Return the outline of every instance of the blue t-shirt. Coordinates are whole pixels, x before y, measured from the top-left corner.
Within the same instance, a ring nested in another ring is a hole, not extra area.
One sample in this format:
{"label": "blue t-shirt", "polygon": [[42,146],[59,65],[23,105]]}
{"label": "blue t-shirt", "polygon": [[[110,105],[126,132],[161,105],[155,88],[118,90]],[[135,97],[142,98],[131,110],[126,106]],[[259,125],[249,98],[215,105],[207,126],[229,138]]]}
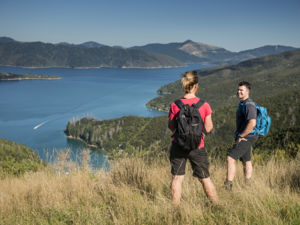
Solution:
{"label": "blue t-shirt", "polygon": [[249,98],[242,102],[241,103],[245,104],[245,113],[243,113],[242,109],[241,104],[239,104],[236,113],[236,133],[235,131],[236,136],[237,136],[242,133],[245,129],[250,119],[256,119],[257,117],[257,111],[255,102],[254,102]]}

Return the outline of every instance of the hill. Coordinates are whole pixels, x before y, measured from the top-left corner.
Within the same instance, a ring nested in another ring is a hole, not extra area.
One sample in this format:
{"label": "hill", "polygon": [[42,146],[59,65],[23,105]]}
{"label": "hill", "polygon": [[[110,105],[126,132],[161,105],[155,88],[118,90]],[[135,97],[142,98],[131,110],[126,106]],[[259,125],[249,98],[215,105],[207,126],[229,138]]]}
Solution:
{"label": "hill", "polygon": [[279,45],[271,46],[265,46],[258,48],[237,52],[232,52],[220,47],[214,46],[209,45],[198,42],[188,40],[181,43],[157,44],[150,44],[143,46],[135,46],[131,48],[135,49],[144,50],[149,52],[158,53],[164,54],[170,56],[179,60],[185,63],[213,64],[235,64],[239,62],[254,58],[268,55],[275,54],[286,51],[295,50],[295,48],[286,46],[277,46]]}
{"label": "hill", "polygon": [[96,42],[90,41],[89,42],[85,42],[81,44],[78,45],[80,46],[90,48],[101,47],[106,45],[103,45]]}
{"label": "hill", "polygon": [[[91,41],[87,41],[89,42],[85,42],[80,44],[72,44],[65,42],[61,42],[55,45],[67,46],[78,47],[89,48],[93,48],[105,46],[105,45],[95,42]],[[1,38],[0,41],[1,43]]]}
{"label": "hill", "polygon": [[132,67],[143,68],[150,68],[171,67],[184,66],[183,63],[169,56],[155,53],[151,53],[140,50],[130,49],[115,48],[107,46],[95,45],[95,43],[84,43],[81,45],[57,44],[53,44],[38,42],[25,42],[7,41],[1,42],[0,40],[0,66],[34,67],[109,67],[128,68]]}
{"label": "hill", "polygon": [[[192,177],[190,167],[188,170],[183,184],[181,206],[177,209],[172,208],[170,184],[171,177],[170,172],[170,165],[167,157],[157,158],[151,161],[146,158],[131,157],[114,161],[110,171],[92,171],[86,167],[70,170],[68,174],[43,172],[35,173],[19,178],[8,178],[1,180],[0,217],[1,224],[106,224],[110,225],[117,224],[127,225],[136,224],[147,224],[156,225],[179,224],[191,225],[199,224],[238,225],[271,224],[283,225],[300,223],[300,159],[290,160],[279,160],[275,157],[263,164],[254,161],[253,181],[250,187],[245,187],[243,177],[242,165],[237,163],[237,174],[232,192],[228,193],[222,187],[225,177],[225,171],[224,163],[219,163],[215,160],[211,160],[211,176],[220,199],[220,205],[213,208],[208,201],[198,180]],[[70,168],[66,160],[59,162],[61,166],[53,169],[64,172],[61,168]]]}
{"label": "hill", "polygon": [[0,43],[5,43],[14,42],[18,42],[13,39],[8,37],[7,37],[0,37]]}
{"label": "hill", "polygon": [[226,58],[226,62],[230,64],[234,64],[239,62],[244,61],[251,59],[269,55],[278,54],[282,52],[296,50],[296,48],[291,47],[287,46],[275,45],[267,45],[265,46],[253,49],[242,51],[238,52],[231,57],[227,59]]}
{"label": "hill", "polygon": [[185,51],[180,50],[180,47],[184,44],[182,43],[171,43],[167,44],[150,44],[143,46],[135,46],[131,48],[134,49],[143,50],[149,52],[158,53],[171,56],[171,57],[176,58],[176,59],[186,63],[201,63],[202,61],[198,57],[185,52]]}
{"label": "hill", "polygon": [[[245,80],[249,81],[253,86],[251,95],[255,99],[265,96],[270,96],[283,91],[287,88],[300,88],[300,50],[296,50],[273,55],[267,56],[242,62],[236,65],[224,66],[208,69],[197,70],[197,74],[199,75],[199,89],[197,95],[201,97],[205,100],[210,103],[213,109],[228,105],[233,105],[237,104],[237,100],[235,96],[236,86],[240,81]],[[183,95],[180,80],[159,88],[158,93],[163,95],[152,100],[147,103],[148,107],[167,112],[172,101],[176,99],[181,98]]]}
{"label": "hill", "polygon": [[46,165],[33,151],[33,150],[26,146],[13,142],[6,140],[0,138],[0,178],[6,177],[8,175],[21,175],[26,172],[33,171],[37,171],[45,167]]}

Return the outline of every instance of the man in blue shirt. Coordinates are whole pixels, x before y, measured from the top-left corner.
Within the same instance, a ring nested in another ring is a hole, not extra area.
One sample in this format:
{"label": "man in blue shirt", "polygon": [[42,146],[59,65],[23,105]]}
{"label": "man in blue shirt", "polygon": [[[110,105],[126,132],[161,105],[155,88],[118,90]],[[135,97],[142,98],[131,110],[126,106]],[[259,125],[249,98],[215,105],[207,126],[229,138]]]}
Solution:
{"label": "man in blue shirt", "polygon": [[243,81],[238,84],[237,96],[240,101],[240,103],[236,112],[236,125],[235,140],[235,144],[232,149],[229,150],[227,156],[227,178],[224,184],[226,189],[231,190],[232,188],[232,184],[236,171],[236,160],[241,160],[243,164],[244,168],[245,182],[249,184],[252,174],[251,151],[251,147],[258,137],[258,135],[250,134],[253,130],[256,124],[257,112],[256,105],[249,97],[251,86],[247,81]]}

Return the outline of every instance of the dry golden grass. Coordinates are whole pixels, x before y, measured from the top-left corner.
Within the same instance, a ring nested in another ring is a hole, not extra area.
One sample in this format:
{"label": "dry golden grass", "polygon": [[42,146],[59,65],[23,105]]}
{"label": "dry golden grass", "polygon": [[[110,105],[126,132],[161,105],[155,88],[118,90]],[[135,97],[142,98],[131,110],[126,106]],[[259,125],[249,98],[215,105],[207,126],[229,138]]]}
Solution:
{"label": "dry golden grass", "polygon": [[187,174],[184,181],[182,201],[179,209],[173,209],[171,205],[170,186],[170,167],[167,159],[148,160],[148,162],[140,158],[133,158],[121,159],[113,163],[110,172],[100,171],[91,171],[84,162],[84,167],[79,168],[67,160],[67,155],[61,154],[58,161],[54,164],[55,170],[30,173],[18,178],[10,177],[0,180],[0,224],[252,224],[300,224],[300,158],[290,161],[277,161],[273,159],[269,161],[264,165],[254,165],[253,181],[250,187],[246,187],[244,183],[241,165],[239,163],[237,175],[232,193],[225,191],[222,187],[226,170],[225,163],[211,163],[211,177],[216,186],[221,203],[219,207],[212,207],[207,199],[199,182],[191,176],[190,166],[187,170]]}

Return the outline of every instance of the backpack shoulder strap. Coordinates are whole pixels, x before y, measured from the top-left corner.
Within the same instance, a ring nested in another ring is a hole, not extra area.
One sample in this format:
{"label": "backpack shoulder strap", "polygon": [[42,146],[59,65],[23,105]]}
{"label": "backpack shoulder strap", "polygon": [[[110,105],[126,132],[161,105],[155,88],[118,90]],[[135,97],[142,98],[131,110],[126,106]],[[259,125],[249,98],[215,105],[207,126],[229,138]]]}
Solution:
{"label": "backpack shoulder strap", "polygon": [[246,104],[241,102],[240,102],[238,106],[238,110],[240,110],[244,116],[245,118],[246,116],[246,109],[245,108]]}
{"label": "backpack shoulder strap", "polygon": [[256,103],[252,101],[249,101],[244,104],[245,105],[252,105],[256,107],[258,105]]}
{"label": "backpack shoulder strap", "polygon": [[199,109],[205,102],[205,101],[201,99],[195,104],[197,109]]}
{"label": "backpack shoulder strap", "polygon": [[[184,106],[184,103],[179,99],[174,102],[180,109]],[[195,105],[198,110],[205,102],[204,100],[199,100]]]}
{"label": "backpack shoulder strap", "polygon": [[183,102],[179,99],[174,102],[180,109],[184,106]]}
{"label": "backpack shoulder strap", "polygon": [[241,103],[240,101],[239,106],[239,107],[241,111],[245,118],[247,117],[246,112],[246,106],[252,105],[253,106],[257,109],[257,105],[254,101],[250,100],[250,101],[245,102],[247,103]]}
{"label": "backpack shoulder strap", "polygon": [[255,107],[257,110],[257,104],[251,100],[245,103],[243,103],[243,105],[242,110],[245,115],[246,115],[246,107],[249,107],[251,105]]}

